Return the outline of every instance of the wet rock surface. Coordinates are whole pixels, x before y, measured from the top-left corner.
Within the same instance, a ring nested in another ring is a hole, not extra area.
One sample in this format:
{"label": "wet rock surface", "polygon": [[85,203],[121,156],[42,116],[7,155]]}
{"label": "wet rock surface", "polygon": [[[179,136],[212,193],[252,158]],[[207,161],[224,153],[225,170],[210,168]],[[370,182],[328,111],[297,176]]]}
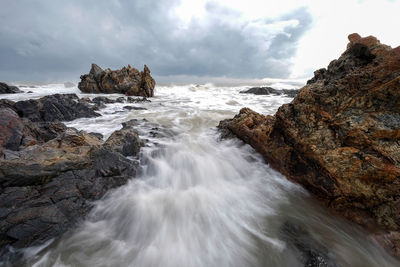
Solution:
{"label": "wet rock surface", "polygon": [[399,237],[395,233],[400,232],[400,70],[400,47],[394,48],[381,44],[374,36],[362,38],[357,34],[352,34],[346,50],[337,60],[333,60],[327,68],[316,71],[314,76],[291,103],[281,106],[274,116],[264,116],[244,107],[233,119],[221,122],[220,126],[225,136],[237,136],[260,152],[269,164],[292,180],[301,184],[316,196],[332,210],[359,224],[363,225],[385,240],[385,244],[395,255],[399,256]]}
{"label": "wet rock surface", "polygon": [[19,88],[15,86],[7,85],[6,83],[0,82],[0,94],[7,94],[22,93],[23,91],[19,89]]}
{"label": "wet rock surface", "polygon": [[[28,102],[29,112],[23,112],[17,113],[26,103],[7,101],[1,101],[0,106],[0,244],[0,257],[9,257],[9,247],[22,248],[43,243],[62,234],[82,220],[92,207],[92,202],[100,198],[108,191],[124,184],[131,178],[136,176],[138,169],[138,160],[136,160],[142,144],[137,133],[130,125],[126,125],[120,130],[115,132],[103,143],[101,135],[89,133],[66,127],[63,123],[55,121],[59,118],[73,118],[75,113],[70,113],[69,108],[75,107],[80,100],[73,95],[66,96],[66,100],[62,97],[55,95]],[[57,100],[57,104],[64,105],[62,111],[54,116],[44,116],[45,111],[43,102]],[[68,116],[61,116],[66,109]],[[91,109],[88,115],[93,114]],[[76,111],[82,113],[83,109]]]}
{"label": "wet rock surface", "polygon": [[263,95],[286,95],[289,97],[294,97],[298,94],[300,90],[296,89],[276,89],[269,87],[254,87],[247,90],[239,92],[242,93],[248,94]]}
{"label": "wet rock surface", "polygon": [[149,68],[145,65],[143,71],[141,72],[129,65],[119,70],[101,69],[97,64],[92,64],[89,74],[82,75],[78,87],[82,92],[89,93],[118,93],[130,96],[135,96],[152,97],[154,94],[155,80],[151,77]]}

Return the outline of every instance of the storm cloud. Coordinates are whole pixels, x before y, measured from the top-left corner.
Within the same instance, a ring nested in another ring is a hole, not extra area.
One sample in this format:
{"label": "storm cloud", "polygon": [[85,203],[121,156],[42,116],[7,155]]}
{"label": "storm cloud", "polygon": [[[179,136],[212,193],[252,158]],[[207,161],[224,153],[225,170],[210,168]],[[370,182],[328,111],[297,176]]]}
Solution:
{"label": "storm cloud", "polygon": [[181,4],[179,0],[137,0],[133,1],[113,0],[63,1],[45,0],[39,1],[21,0],[8,2],[0,11],[0,80],[49,80],[76,77],[88,71],[90,65],[93,61],[103,67],[118,68],[128,64],[140,68],[146,63],[156,77],[171,77],[179,75],[203,77],[262,78],[267,77],[286,78],[290,73],[291,59],[294,57],[299,40],[312,25],[312,17],[306,8],[300,8],[278,17],[252,20],[246,19],[239,11],[231,9],[214,2],[207,2],[204,16],[193,18],[185,23],[174,10]]}

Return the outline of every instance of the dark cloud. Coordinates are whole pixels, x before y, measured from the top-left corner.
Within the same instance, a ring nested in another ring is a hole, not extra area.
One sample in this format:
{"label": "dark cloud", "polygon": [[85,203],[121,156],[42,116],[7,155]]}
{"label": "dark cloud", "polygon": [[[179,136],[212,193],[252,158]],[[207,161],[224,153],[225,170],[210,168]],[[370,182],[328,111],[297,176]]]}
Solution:
{"label": "dark cloud", "polygon": [[194,19],[185,24],[178,18],[174,10],[181,3],[177,0],[138,0],[134,1],[114,0],[63,1],[45,0],[10,1],[0,9],[0,80],[46,80],[68,78],[78,78],[80,73],[87,72],[91,62],[95,62],[104,67],[117,68],[128,64],[139,67],[146,63],[156,76],[173,76],[177,75],[194,76],[246,78],[285,77],[289,75],[290,60],[295,54],[298,40],[311,25],[311,16],[305,8],[298,9],[280,17],[250,21],[245,19],[241,13],[213,2],[207,4],[205,17]]}

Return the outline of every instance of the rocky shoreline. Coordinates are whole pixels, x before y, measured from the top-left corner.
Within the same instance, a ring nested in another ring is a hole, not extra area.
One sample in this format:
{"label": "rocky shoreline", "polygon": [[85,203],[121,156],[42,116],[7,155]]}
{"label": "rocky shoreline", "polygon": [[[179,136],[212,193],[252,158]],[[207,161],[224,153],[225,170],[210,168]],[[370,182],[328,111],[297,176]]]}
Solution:
{"label": "rocky shoreline", "polygon": [[131,157],[137,157],[143,142],[132,126],[135,122],[125,123],[121,130],[115,131],[104,143],[101,135],[82,131],[67,127],[61,121],[69,121],[77,118],[100,116],[94,110],[97,106],[91,106],[73,94],[61,95],[57,94],[44,97],[40,99],[15,102],[2,100],[0,104],[0,213],[0,249],[2,256],[7,255],[10,247],[19,248],[42,244],[48,240],[59,236],[82,220],[92,207],[92,202],[100,198],[109,190],[122,185],[135,176],[138,170],[138,162]]}
{"label": "rocky shoreline", "polygon": [[367,228],[393,255],[400,257],[400,144],[400,46],[394,49],[381,43],[373,36],[362,38],[357,34],[352,34],[346,50],[337,60],[333,60],[327,68],[316,71],[314,76],[291,103],[281,106],[274,116],[264,116],[244,107],[233,119],[223,121],[218,125],[224,137],[238,137],[256,149],[270,165],[290,179],[302,185],[321,200],[329,209]]}
{"label": "rocky shoreline", "polygon": [[[154,95],[155,80],[150,76],[150,71],[145,65],[143,73],[129,66],[118,71],[104,70],[94,64],[89,74],[81,76],[82,81],[78,85],[80,91],[94,93],[122,93],[129,97],[120,97],[114,100],[103,96],[91,98],[80,98],[75,94],[57,94],[44,96],[39,99],[32,99],[15,102],[5,99],[0,99],[0,253],[0,262],[14,262],[19,256],[11,252],[16,249],[39,245],[58,237],[73,227],[86,216],[93,206],[93,201],[100,199],[111,189],[121,186],[138,174],[140,149],[147,141],[140,139],[135,126],[142,125],[149,130],[149,135],[160,136],[171,134],[160,126],[144,121],[130,120],[122,124],[122,129],[113,132],[107,140],[103,142],[103,135],[96,133],[89,133],[68,127],[63,123],[81,118],[89,118],[102,116],[97,111],[112,103],[126,103],[125,110],[146,108],[130,105],[134,103],[151,102],[145,98]],[[18,93],[23,92],[16,87],[0,83],[0,93]],[[65,87],[75,86],[71,83],[65,83]],[[132,98],[133,94],[143,98]]]}

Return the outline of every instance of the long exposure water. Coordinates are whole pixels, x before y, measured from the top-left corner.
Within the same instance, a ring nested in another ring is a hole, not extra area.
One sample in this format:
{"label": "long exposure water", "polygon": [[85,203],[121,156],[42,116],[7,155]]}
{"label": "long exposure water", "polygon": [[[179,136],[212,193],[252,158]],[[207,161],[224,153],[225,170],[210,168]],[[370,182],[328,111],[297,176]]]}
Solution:
{"label": "long exposure water", "polygon": [[[220,140],[216,127],[220,120],[233,117],[244,106],[265,114],[273,114],[280,105],[292,101],[289,97],[239,94],[243,87],[217,87],[212,85],[188,86],[157,86],[155,97],[149,102],[132,104],[147,109],[127,111],[122,108],[127,104],[111,104],[101,111],[102,117],[75,120],[66,124],[79,129],[101,133],[107,138],[113,131],[121,128],[121,123],[131,119],[143,119],[165,126],[174,134],[156,138],[149,136],[144,124],[137,128],[142,138],[150,139],[149,145],[141,149],[142,169],[140,175],[125,185],[112,191],[96,203],[90,215],[75,229],[42,247],[29,248],[24,251],[28,266],[138,266],[192,267],[203,266],[217,267],[234,266],[303,266],[301,254],[290,246],[282,236],[282,226],[287,222],[293,222],[307,230],[311,239],[327,249],[327,254],[339,266],[400,266],[397,262],[379,247],[361,228],[332,215],[322,207],[304,190],[270,168],[252,148],[238,140]],[[4,96],[14,100],[34,98],[53,93],[76,93],[80,96],[99,96],[80,94],[76,87],[67,89],[60,85],[48,85],[30,89],[33,93]],[[106,95],[114,99],[121,95]]]}

